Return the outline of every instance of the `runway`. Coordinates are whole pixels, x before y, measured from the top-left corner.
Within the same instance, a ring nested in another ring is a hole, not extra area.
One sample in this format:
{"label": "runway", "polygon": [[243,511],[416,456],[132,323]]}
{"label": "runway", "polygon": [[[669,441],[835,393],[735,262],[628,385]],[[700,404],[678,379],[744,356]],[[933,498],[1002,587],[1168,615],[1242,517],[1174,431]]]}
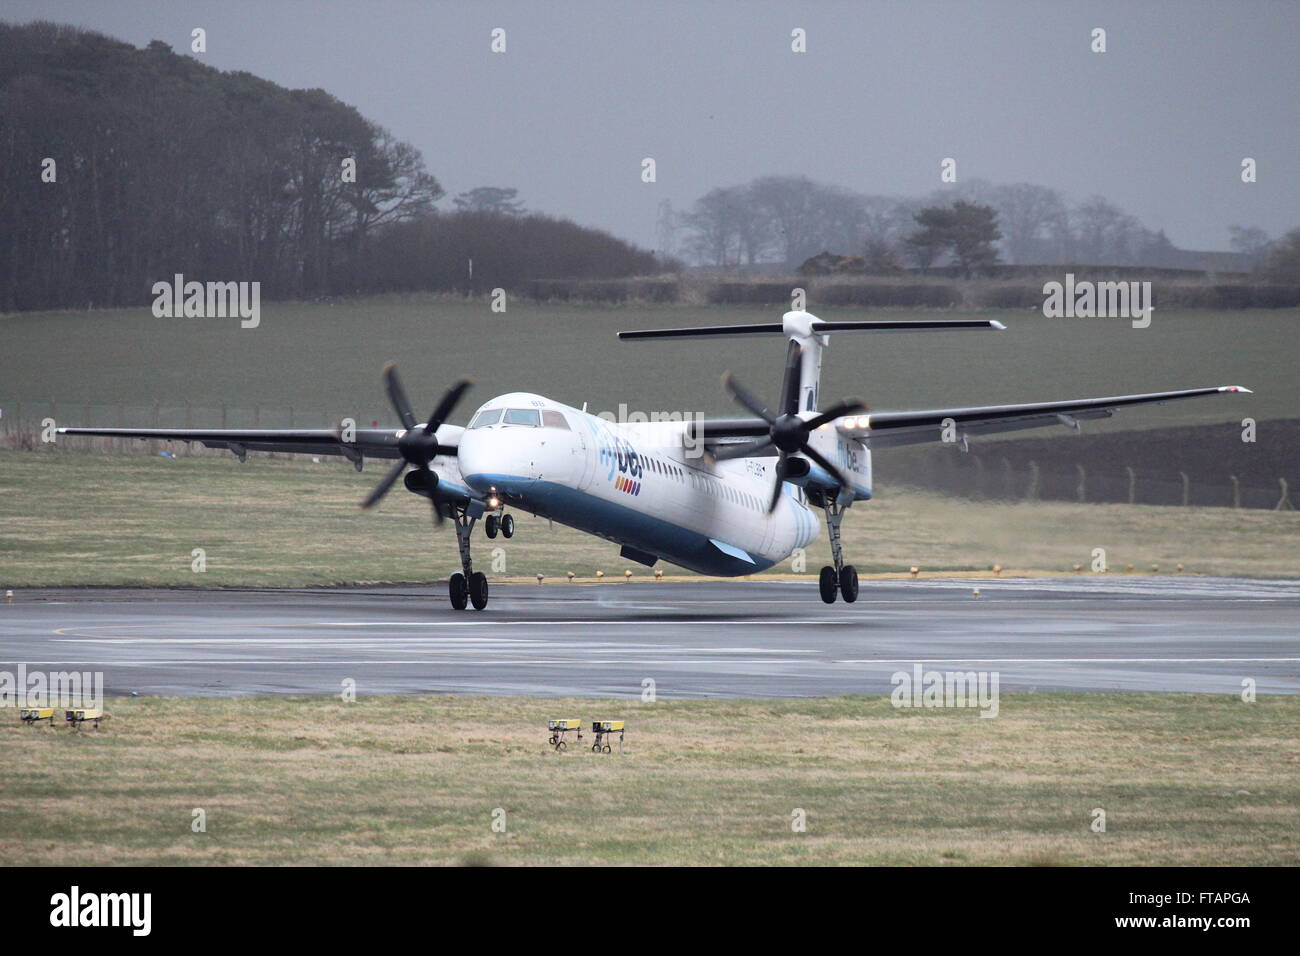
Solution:
{"label": "runway", "polygon": [[823,605],[814,584],[758,581],[535,586],[494,584],[487,611],[453,611],[441,585],[309,590],[182,590],[66,589],[20,592],[12,605],[0,605],[0,669],[101,671],[109,694],[183,695],[338,694],[345,679],[355,680],[357,695],[438,693],[637,697],[650,679],[659,697],[780,697],[889,693],[891,675],[919,663],[928,671],[997,671],[1002,691],[1046,689],[1240,693],[1244,678],[1254,679],[1259,693],[1300,693],[1300,581],[1187,578],[1078,578],[864,581],[858,603]]}

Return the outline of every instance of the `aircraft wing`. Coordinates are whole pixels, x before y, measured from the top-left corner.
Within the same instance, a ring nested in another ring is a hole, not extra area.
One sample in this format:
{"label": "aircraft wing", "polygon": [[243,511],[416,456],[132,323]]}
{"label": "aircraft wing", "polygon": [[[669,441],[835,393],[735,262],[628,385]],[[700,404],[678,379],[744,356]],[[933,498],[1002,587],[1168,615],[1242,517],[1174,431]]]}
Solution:
{"label": "aircraft wing", "polygon": [[838,431],[847,437],[865,439],[871,448],[903,446],[942,440],[945,423],[950,419],[959,441],[965,437],[1057,425],[1077,428],[1080,421],[1110,417],[1116,409],[1231,392],[1249,393],[1250,389],[1229,385],[1223,386],[1064,401],[994,406],[872,413],[842,418],[835,424]]}
{"label": "aircraft wing", "polygon": [[353,442],[343,442],[336,431],[327,429],[175,429],[60,427],[56,432],[62,435],[125,438],[151,440],[197,442],[212,448],[227,448],[243,460],[248,451],[261,451],[345,456],[357,464],[364,457],[396,459],[401,457],[397,447],[399,429],[356,429]]}

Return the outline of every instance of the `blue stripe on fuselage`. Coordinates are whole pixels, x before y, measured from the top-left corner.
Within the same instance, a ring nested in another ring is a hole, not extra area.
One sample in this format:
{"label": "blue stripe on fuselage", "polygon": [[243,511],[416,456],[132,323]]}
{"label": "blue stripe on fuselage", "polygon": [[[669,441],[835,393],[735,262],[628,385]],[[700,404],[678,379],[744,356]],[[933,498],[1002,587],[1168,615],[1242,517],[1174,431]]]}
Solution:
{"label": "blue stripe on fuselage", "polygon": [[752,563],[724,553],[712,543],[709,536],[637,510],[554,482],[509,475],[475,474],[464,478],[474,488],[492,488],[511,496],[519,496],[525,510],[534,511],[574,528],[655,554],[670,562],[700,573],[722,576],[738,576],[768,569],[775,563],[755,555]]}

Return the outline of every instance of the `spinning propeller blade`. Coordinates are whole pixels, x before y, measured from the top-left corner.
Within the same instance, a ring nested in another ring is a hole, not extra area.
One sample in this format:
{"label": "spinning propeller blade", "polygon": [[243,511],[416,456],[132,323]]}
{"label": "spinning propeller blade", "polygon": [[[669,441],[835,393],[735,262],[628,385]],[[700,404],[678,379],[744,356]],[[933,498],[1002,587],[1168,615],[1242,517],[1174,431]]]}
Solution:
{"label": "spinning propeller blade", "polygon": [[388,396],[405,429],[397,444],[403,460],[395,465],[362,503],[362,508],[368,509],[379,503],[410,465],[419,476],[415,481],[429,491],[435,524],[441,524],[444,519],[439,507],[437,487],[438,483],[437,475],[429,467],[430,462],[439,455],[455,454],[455,448],[438,444],[436,432],[453,410],[472,383],[468,380],[459,380],[444,394],[427,423],[422,426],[416,418],[397,373],[395,363],[390,362],[385,366],[383,375]]}

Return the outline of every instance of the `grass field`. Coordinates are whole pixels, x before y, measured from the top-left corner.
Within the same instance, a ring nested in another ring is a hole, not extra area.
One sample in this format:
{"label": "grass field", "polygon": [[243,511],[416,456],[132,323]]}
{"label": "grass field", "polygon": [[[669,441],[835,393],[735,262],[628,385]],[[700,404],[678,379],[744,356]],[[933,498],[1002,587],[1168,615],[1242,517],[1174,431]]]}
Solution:
{"label": "grass field", "polygon": [[[885,697],[772,701],[540,701],[518,698],[278,699],[127,699],[110,701],[111,719],[97,732],[22,727],[11,711],[0,724],[6,783],[0,790],[0,864],[497,864],[1294,865],[1300,862],[1300,697],[1277,697],[1246,704],[1232,696],[1004,694],[997,719],[980,719],[976,710],[894,710]],[[597,755],[582,746],[557,755],[545,743],[548,717],[622,717],[629,723],[625,754]],[[1106,833],[1090,830],[1096,807],[1106,811]],[[806,811],[807,832],[792,831],[794,810]],[[192,832],[195,808],[206,814],[206,833]],[[497,809],[504,811],[505,833],[491,830]]]}
{"label": "grass field", "polygon": [[[378,478],[372,467],[359,475],[344,461],[252,457],[242,466],[233,456],[166,459],[139,455],[78,454],[47,450],[32,452],[0,451],[0,589],[44,585],[287,586],[386,581],[440,581],[459,567],[451,528],[434,531],[425,501],[408,494],[393,494],[374,512],[360,514],[357,505]],[[916,564],[927,571],[1004,569],[1067,572],[1077,563],[1090,568],[1093,548],[1103,547],[1113,573],[1130,564],[1143,573],[1156,563],[1167,574],[1181,562],[1188,573],[1300,577],[1300,512],[1087,504],[972,502],[889,486],[886,469],[879,469],[879,498],[855,507],[844,523],[845,552],[862,572],[900,572]],[[629,566],[609,543],[520,513],[516,536],[509,541],[475,535],[476,566],[492,573],[493,547],[506,562],[492,577],[545,575],[554,580],[570,570],[587,580],[599,569],[616,578]],[[814,575],[830,556],[824,533],[807,553],[807,569]],[[204,549],[207,571],[194,573],[192,551]],[[632,564],[638,578],[651,572]],[[789,560],[773,570],[791,572]]]}
{"label": "grass field", "polygon": [[[468,375],[479,383],[453,420],[462,424],[476,405],[504,391],[529,390],[596,411],[630,410],[735,414],[718,381],[727,368],[771,401],[777,392],[784,344],[781,340],[620,343],[614,334],[621,329],[779,320],[780,309],[720,306],[574,306],[512,301],[505,314],[491,313],[487,302],[415,294],[320,303],[265,303],[259,328],[244,331],[234,319],[156,319],[148,309],[18,314],[0,317],[0,403],[11,417],[18,401],[38,420],[56,400],[61,424],[77,424],[85,405],[152,407],[177,408],[262,405],[264,426],[286,426],[287,406],[294,406],[297,426],[331,425],[347,415],[361,422],[394,420],[380,386],[380,368],[391,358],[399,362],[415,405],[430,408],[453,379]],[[1255,395],[1177,404],[1121,414],[1111,422],[1088,423],[1088,430],[1291,417],[1300,403],[1294,360],[1300,310],[1157,313],[1150,328],[1137,331],[1121,319],[1050,319],[1030,310],[990,312],[1009,326],[1008,332],[836,336],[824,366],[823,395],[861,397],[877,410],[1049,400],[1233,383],[1254,388]],[[820,308],[812,301],[808,308],[827,319],[934,316],[929,312]]]}

